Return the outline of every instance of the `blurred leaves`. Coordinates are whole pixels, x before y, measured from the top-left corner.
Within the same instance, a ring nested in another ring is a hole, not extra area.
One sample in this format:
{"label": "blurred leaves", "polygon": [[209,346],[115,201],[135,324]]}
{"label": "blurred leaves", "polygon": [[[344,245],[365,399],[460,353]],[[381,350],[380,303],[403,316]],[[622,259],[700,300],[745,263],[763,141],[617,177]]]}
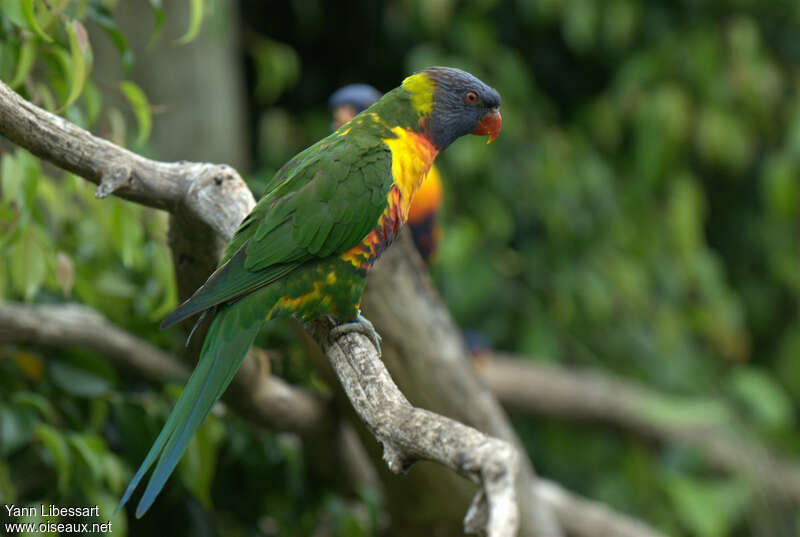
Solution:
{"label": "blurred leaves", "polygon": [[86,30],[78,20],[65,22],[65,27],[69,38],[71,62],[69,71],[71,79],[69,93],[62,109],[72,104],[80,95],[83,89],[90,67],[92,59],[92,53]]}
{"label": "blurred leaves", "polygon": [[300,62],[296,52],[291,47],[265,37],[260,36],[252,38],[249,50],[256,64],[257,82],[254,90],[257,98],[266,103],[272,103],[285,91],[290,88],[297,82],[300,72]]}
{"label": "blurred leaves", "polygon": [[[190,15],[189,26],[185,34],[176,41],[180,44],[185,44],[191,42],[196,37],[202,23],[204,8],[204,0],[190,0]],[[157,17],[156,20],[156,30],[160,24],[160,23]]]}
{"label": "blurred leaves", "polygon": [[140,146],[149,136],[151,128],[151,110],[145,94],[136,84],[130,81],[122,81],[120,84],[120,89],[130,105],[136,118],[138,126],[138,133],[135,143]]}
{"label": "blurred leaves", "polygon": [[747,488],[738,482],[730,481],[699,480],[676,475],[667,478],[667,492],[678,516],[689,533],[698,537],[721,537],[728,535],[734,524],[740,520],[748,493]]}

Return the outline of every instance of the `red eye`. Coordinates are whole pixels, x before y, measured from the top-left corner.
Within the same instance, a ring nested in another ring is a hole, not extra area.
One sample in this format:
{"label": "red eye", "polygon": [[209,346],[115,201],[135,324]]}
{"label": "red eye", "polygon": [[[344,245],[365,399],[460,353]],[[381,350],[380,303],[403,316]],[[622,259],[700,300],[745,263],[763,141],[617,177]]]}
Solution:
{"label": "red eye", "polygon": [[477,94],[475,92],[471,91],[466,93],[464,98],[467,103],[473,104],[477,102],[478,98]]}

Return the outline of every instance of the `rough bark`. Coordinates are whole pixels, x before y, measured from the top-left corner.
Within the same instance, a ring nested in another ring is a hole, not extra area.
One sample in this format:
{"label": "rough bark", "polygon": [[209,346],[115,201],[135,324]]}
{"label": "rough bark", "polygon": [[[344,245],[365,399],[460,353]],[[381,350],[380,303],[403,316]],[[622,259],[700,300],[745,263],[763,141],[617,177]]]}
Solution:
{"label": "rough bark", "polygon": [[334,326],[328,319],[314,323],[314,336],[325,351],[337,376],[354,408],[374,436],[383,445],[383,459],[392,473],[405,473],[414,462],[423,459],[438,462],[480,485],[464,520],[464,528],[469,533],[485,532],[491,537],[518,535],[519,515],[516,493],[519,453],[509,443],[493,438],[453,420],[411,405],[395,384],[372,343],[362,334],[349,334],[332,341],[328,339],[330,329]]}

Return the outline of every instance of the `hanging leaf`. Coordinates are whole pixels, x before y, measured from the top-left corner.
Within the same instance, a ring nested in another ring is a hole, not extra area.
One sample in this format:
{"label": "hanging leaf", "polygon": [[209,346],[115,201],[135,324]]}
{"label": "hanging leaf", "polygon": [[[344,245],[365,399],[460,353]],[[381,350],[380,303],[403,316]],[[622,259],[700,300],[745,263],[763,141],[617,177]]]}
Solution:
{"label": "hanging leaf", "polygon": [[26,22],[28,28],[43,40],[46,42],[52,42],[52,38],[43,31],[39,25],[36,18],[34,6],[34,0],[21,0],[22,13]]}
{"label": "hanging leaf", "polygon": [[68,438],[69,443],[79,460],[83,461],[91,474],[91,480],[96,482],[102,478],[104,471],[104,462],[103,460],[106,450],[104,441],[99,436],[88,434],[71,434]]}
{"label": "hanging leaf", "polygon": [[199,31],[202,22],[204,9],[203,0],[190,0],[190,19],[189,26],[186,33],[176,41],[180,44],[185,44],[191,42],[196,36]]}
{"label": "hanging leaf", "polygon": [[119,83],[121,90],[130,104],[137,121],[138,127],[138,132],[135,144],[141,144],[148,138],[151,128],[151,110],[145,94],[135,83],[128,81],[123,81]]}
{"label": "hanging leaf", "polygon": [[699,537],[721,537],[729,534],[730,530],[742,517],[749,493],[746,484],[732,480],[697,479],[676,474],[670,476],[665,480],[666,492],[675,510],[676,514],[690,533]]}
{"label": "hanging leaf", "polygon": [[76,20],[65,22],[65,28],[69,37],[70,49],[70,70],[71,80],[69,94],[64,104],[62,105],[61,110],[65,109],[75,101],[80,95],[82,91],[91,66],[92,56],[91,48],[86,30],[80,22]]}
{"label": "hanging leaf", "polygon": [[54,113],[57,107],[55,98],[48,87],[42,83],[36,84],[34,104],[38,104],[46,110]]}
{"label": "hanging leaf", "polygon": [[46,273],[45,253],[32,230],[28,228],[21,240],[17,242],[11,250],[11,274],[15,289],[22,295],[26,301],[30,301],[36,294],[43,283]]}
{"label": "hanging leaf", "polygon": [[18,195],[23,181],[23,174],[21,168],[13,154],[7,153],[0,156],[0,194],[3,204],[7,205],[13,202],[19,203]]}
{"label": "hanging leaf", "polygon": [[22,45],[19,52],[17,64],[13,79],[9,83],[9,85],[12,89],[16,89],[25,79],[29,73],[36,59],[36,41],[33,39],[26,39]]}
{"label": "hanging leaf", "polygon": [[108,121],[110,130],[110,140],[118,145],[125,145],[126,133],[127,131],[124,117],[121,111],[115,107],[110,107],[107,112]]}
{"label": "hanging leaf", "polygon": [[72,463],[70,451],[62,433],[57,429],[45,424],[39,424],[36,429],[36,433],[39,439],[52,459],[56,470],[58,489],[63,493],[65,492],[71,475]]}
{"label": "hanging leaf", "polygon": [[10,406],[0,402],[0,455],[5,455],[20,447],[28,441],[33,431],[33,421],[30,417],[34,414]]}
{"label": "hanging leaf", "polygon": [[88,126],[92,126],[98,118],[101,109],[102,103],[101,95],[94,84],[87,80],[83,93],[84,104],[85,106],[86,119]]}
{"label": "hanging leaf", "polygon": [[134,59],[133,52],[128,44],[127,40],[117,27],[108,8],[105,6],[93,3],[89,7],[88,13],[90,18],[100,26],[111,40],[120,55],[123,67],[126,71],[131,68]]}
{"label": "hanging leaf", "polygon": [[27,28],[28,26],[22,7],[22,3],[18,0],[0,0],[0,12],[11,21],[11,22],[20,27]]}
{"label": "hanging leaf", "polygon": [[795,418],[792,401],[781,383],[767,370],[751,366],[743,366],[733,370],[728,380],[729,389],[748,409],[759,423],[767,427],[775,428],[788,427],[793,423]]}
{"label": "hanging leaf", "polygon": [[111,385],[109,380],[84,369],[80,369],[69,364],[60,362],[52,362],[49,367],[50,377],[62,390],[73,395],[88,397],[97,397],[106,394],[110,389]]}
{"label": "hanging leaf", "polygon": [[35,409],[42,417],[48,421],[55,421],[56,417],[56,412],[51,402],[44,396],[35,392],[23,391],[14,393],[11,398],[11,402],[15,405],[21,407],[29,407]]}
{"label": "hanging leaf", "polygon": [[161,0],[150,0],[151,12],[153,16],[153,28],[151,36],[147,46],[150,50],[155,44],[160,36],[161,30],[163,26],[164,12]]}

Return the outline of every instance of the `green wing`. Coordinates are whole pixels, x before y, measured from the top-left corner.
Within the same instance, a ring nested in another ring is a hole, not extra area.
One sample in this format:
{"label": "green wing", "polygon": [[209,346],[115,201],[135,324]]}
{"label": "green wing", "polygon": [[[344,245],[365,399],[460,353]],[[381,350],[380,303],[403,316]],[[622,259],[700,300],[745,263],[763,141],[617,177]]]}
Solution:
{"label": "green wing", "polygon": [[374,132],[352,132],[346,135],[331,135],[299,154],[278,172],[270,184],[270,189],[246,218],[227,247],[224,262],[196,293],[165,318],[162,327],[169,326],[199,312],[241,296],[284,276],[306,261],[343,252],[359,243],[375,226],[386,205],[386,199],[392,184],[390,151]]}

